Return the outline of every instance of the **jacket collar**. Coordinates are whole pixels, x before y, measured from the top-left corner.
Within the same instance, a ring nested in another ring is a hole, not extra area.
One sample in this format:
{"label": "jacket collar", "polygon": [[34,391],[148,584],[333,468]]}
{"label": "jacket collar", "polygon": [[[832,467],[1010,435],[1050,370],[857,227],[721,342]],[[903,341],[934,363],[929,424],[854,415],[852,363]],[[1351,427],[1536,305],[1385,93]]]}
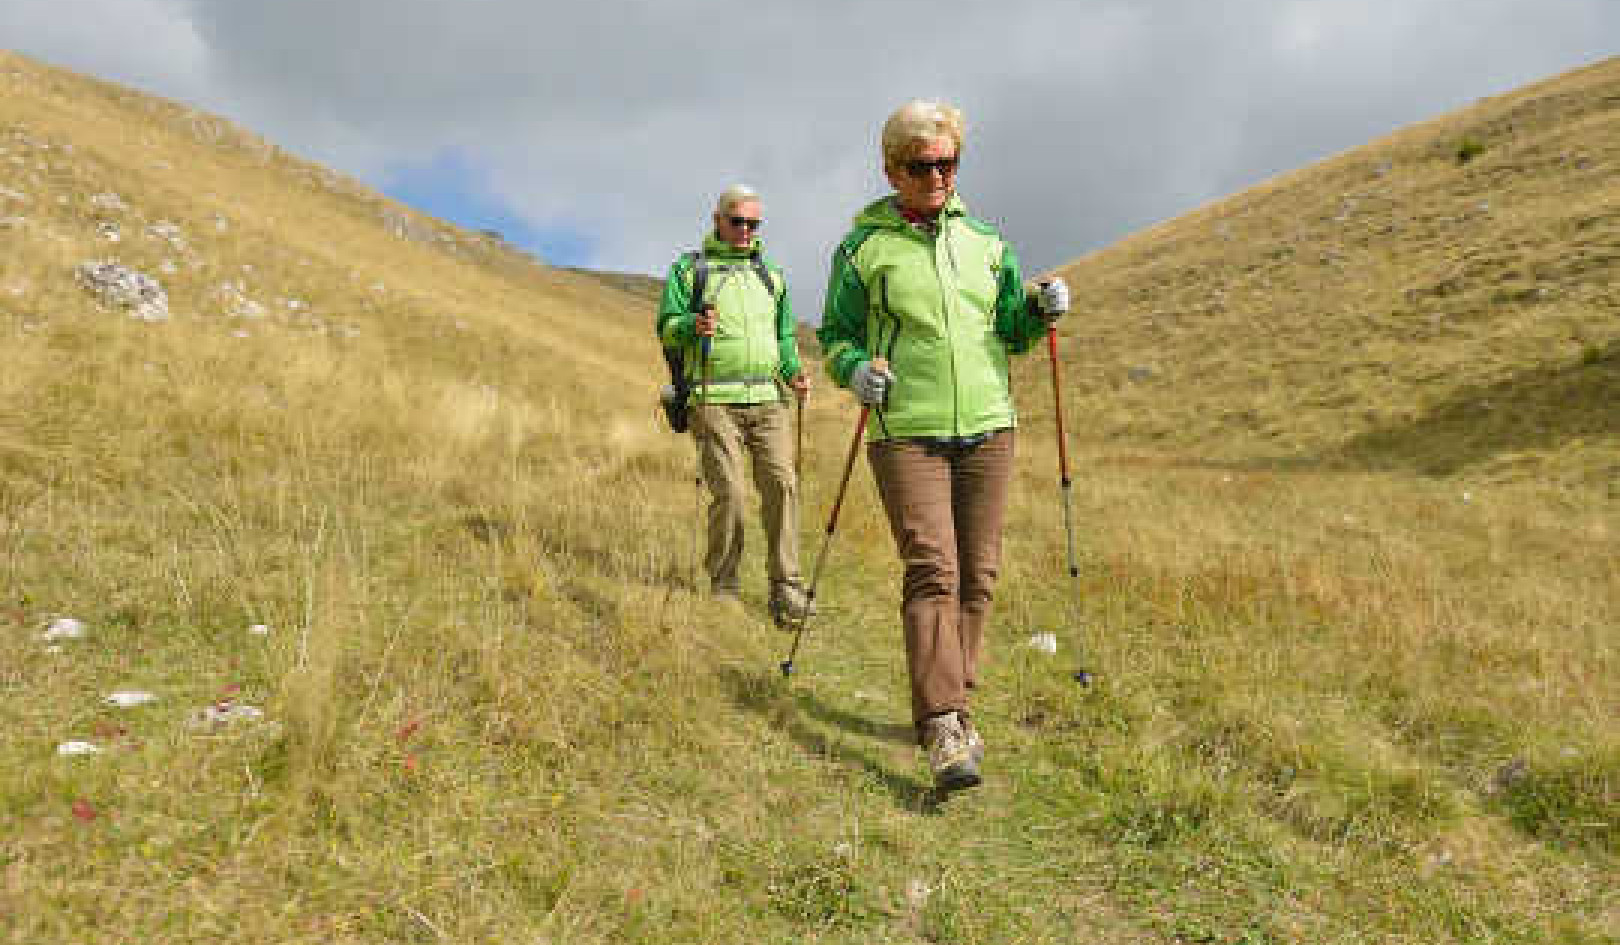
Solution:
{"label": "jacket collar", "polygon": [[754,238],[747,249],[739,249],[718,239],[712,231],[705,238],[702,251],[706,257],[724,259],[749,259],[762,255],[762,244],[759,238]]}
{"label": "jacket collar", "polygon": [[[854,222],[857,227],[872,226],[888,229],[903,229],[914,227],[900,211],[895,202],[895,196],[891,194],[875,201],[862,210],[856,217]],[[965,216],[968,212],[965,204],[958,194],[953,193],[940,211],[939,222],[943,223],[948,218]]]}

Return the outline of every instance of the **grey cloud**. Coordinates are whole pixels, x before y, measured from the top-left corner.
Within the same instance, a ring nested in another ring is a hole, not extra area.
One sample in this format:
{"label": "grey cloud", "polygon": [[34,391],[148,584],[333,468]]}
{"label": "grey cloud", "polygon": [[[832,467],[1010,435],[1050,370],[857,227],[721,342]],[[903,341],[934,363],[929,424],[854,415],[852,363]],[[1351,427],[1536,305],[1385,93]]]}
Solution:
{"label": "grey cloud", "polygon": [[156,90],[216,108],[294,149],[379,183],[390,163],[422,161],[441,149],[458,148],[488,168],[492,188],[533,221],[589,221],[601,250],[597,265],[655,272],[700,237],[715,193],[734,181],[748,181],[766,196],[768,244],[788,268],[802,314],[814,314],[830,248],[859,207],[886,188],[875,159],[878,126],[893,107],[913,96],[940,96],[966,107],[971,133],[961,184],[971,207],[1005,227],[1031,271],[1048,268],[1147,224],[1431,115],[1615,52],[1620,6],[1610,0],[1091,0],[1076,2],[924,0],[793,2],[789,0],[647,0],[559,4],[512,0],[99,0],[145,17],[182,52],[175,64],[121,61],[111,45],[63,60],[49,12],[60,0],[8,0],[0,21],[23,49],[94,72],[140,75]]}

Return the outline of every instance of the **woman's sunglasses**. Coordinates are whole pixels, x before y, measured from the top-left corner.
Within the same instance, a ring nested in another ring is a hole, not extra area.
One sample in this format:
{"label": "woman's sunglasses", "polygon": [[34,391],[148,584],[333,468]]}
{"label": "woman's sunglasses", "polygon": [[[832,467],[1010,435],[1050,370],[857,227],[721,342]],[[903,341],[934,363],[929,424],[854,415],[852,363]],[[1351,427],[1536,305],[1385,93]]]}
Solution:
{"label": "woman's sunglasses", "polygon": [[931,160],[909,160],[903,163],[903,167],[909,175],[915,178],[923,178],[933,171],[937,171],[941,177],[950,177],[956,172],[958,165],[958,159],[954,157]]}
{"label": "woman's sunglasses", "polygon": [[729,216],[729,222],[734,227],[755,230],[759,229],[762,223],[762,219],[737,216]]}

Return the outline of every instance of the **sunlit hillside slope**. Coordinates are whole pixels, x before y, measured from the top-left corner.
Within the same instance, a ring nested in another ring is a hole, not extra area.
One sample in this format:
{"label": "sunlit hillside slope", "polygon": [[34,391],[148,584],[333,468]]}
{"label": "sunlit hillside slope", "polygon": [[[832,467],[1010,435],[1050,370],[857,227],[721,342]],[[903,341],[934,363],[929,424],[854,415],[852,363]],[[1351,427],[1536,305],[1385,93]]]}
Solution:
{"label": "sunlit hillside slope", "polygon": [[1189,451],[1209,460],[1281,460],[1335,468],[1397,469],[1491,481],[1557,479],[1620,495],[1620,59],[1612,59],[1417,125],[1155,227],[1063,268],[1079,290],[1079,318],[1067,330],[1083,436]]}
{"label": "sunlit hillside slope", "polygon": [[[974,703],[988,746],[983,787],[945,800],[934,795],[910,734],[897,623],[899,569],[865,469],[858,466],[793,680],[776,673],[789,641],[762,619],[761,535],[751,531],[743,608],[693,595],[694,507],[691,442],[661,428],[651,398],[663,370],[650,334],[653,280],[561,270],[397,205],[215,117],[5,53],[0,56],[0,941],[30,943],[370,942],[675,943],[1594,943],[1620,938],[1620,572],[1614,491],[1614,63],[1606,63],[1409,131],[1138,236],[1069,267],[1081,308],[1061,324],[1075,463],[1078,578],[1066,568],[1045,354],[1019,362],[1019,459],[989,663]],[[816,552],[856,414],[822,382],[805,416],[804,558]]]}

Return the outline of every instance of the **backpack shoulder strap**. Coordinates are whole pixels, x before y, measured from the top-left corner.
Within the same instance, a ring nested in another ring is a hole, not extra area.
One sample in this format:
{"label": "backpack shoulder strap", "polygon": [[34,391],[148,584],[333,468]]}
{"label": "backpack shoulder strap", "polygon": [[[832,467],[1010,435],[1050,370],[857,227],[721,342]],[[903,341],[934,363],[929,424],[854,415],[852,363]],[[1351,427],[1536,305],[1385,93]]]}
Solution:
{"label": "backpack shoulder strap", "polygon": [[778,287],[762,254],[756,253],[751,258],[752,268],[774,299],[778,294]]}
{"label": "backpack shoulder strap", "polygon": [[685,254],[685,258],[690,261],[692,268],[692,283],[689,310],[695,313],[701,311],[708,281],[710,266],[705,254],[700,250],[693,250]]}

